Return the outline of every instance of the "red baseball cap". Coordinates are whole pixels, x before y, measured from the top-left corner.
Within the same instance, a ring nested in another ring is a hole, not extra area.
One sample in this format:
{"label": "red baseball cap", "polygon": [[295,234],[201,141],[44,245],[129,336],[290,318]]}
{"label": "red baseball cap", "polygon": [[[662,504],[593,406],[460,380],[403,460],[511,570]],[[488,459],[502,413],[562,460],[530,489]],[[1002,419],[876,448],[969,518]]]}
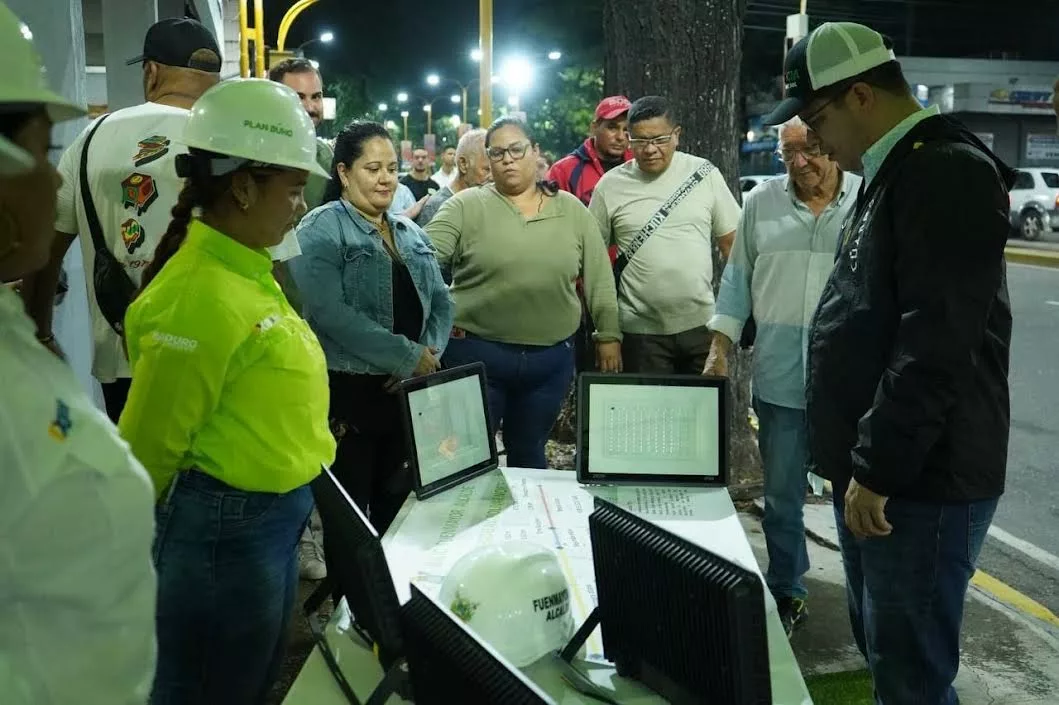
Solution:
{"label": "red baseball cap", "polygon": [[610,120],[628,112],[631,106],[631,102],[626,96],[611,96],[603,99],[597,106],[595,113],[595,119],[600,120]]}

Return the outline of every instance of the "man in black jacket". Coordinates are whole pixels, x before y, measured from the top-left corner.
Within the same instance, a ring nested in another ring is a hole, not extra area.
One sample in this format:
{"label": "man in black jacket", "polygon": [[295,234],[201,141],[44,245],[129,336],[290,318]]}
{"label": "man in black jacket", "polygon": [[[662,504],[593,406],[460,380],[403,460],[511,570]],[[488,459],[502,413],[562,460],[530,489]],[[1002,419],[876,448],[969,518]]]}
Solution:
{"label": "man in black jacket", "polygon": [[1009,426],[1007,377],[1011,324],[1004,257],[1009,189],[1015,174],[958,122],[939,115],[937,108],[923,109],[911,94],[887,41],[869,28],[851,23],[826,23],[792,48],[785,61],[786,98],[766,120],[773,125],[799,115],[843,169],[864,172],[864,182],[855,209],[842,228],[836,262],[811,325],[808,343],[807,414],[812,470],[832,481],[854,636],[871,669],[880,705],[947,705],[958,702],[952,683],[959,667],[959,636],[966,588],[1004,486]]}

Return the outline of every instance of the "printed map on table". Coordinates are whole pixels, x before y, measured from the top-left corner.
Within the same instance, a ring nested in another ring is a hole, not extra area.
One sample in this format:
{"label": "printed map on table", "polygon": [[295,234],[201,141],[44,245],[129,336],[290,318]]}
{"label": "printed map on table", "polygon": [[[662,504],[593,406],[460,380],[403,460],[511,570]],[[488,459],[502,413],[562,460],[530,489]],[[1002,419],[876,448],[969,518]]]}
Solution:
{"label": "printed map on table", "polygon": [[[596,495],[649,519],[691,519],[699,502],[709,502],[701,490],[660,487],[594,487],[589,490],[577,484],[572,473],[555,472],[556,478],[540,478],[541,472],[505,468],[423,501],[410,500],[383,542],[400,601],[409,599],[409,582],[435,597],[446,573],[459,558],[477,547],[513,540],[531,541],[555,550],[572,591],[572,610],[576,625],[580,625],[596,605],[595,579],[587,521]],[[602,644],[598,628],[587,642],[585,658],[603,661]]]}

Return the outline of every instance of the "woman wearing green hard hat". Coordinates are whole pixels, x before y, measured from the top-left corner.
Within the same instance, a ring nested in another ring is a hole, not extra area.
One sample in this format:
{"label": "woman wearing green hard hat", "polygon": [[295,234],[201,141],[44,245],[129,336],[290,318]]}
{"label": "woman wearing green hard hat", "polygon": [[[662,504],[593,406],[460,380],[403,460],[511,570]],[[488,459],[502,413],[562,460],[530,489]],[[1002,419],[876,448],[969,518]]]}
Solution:
{"label": "woman wearing green hard hat", "polygon": [[[0,286],[0,509],[0,701],[8,704],[77,703],[84,705],[132,705],[147,700],[155,666],[155,577],[150,554],[154,527],[150,480],[108,419],[87,396],[70,368],[37,341],[33,322],[25,315],[21,300],[7,286]],[[47,264],[53,237],[59,176],[48,160],[52,124],[84,115],[84,110],[64,100],[48,88],[30,29],[0,2],[0,43],[4,48],[4,71],[0,73],[0,283],[15,282]]]}
{"label": "woman wearing green hard hat", "polygon": [[203,94],[193,107],[182,140],[190,151],[177,159],[177,172],[186,180],[138,295],[126,313],[125,328],[133,383],[118,427],[150,474],[158,497],[155,563],[159,578],[157,627],[160,658],[151,701],[159,704],[236,705],[260,703],[273,682],[298,583],[297,544],[313,503],[309,482],[334,458],[335,444],[328,425],[328,379],[324,355],[314,334],[291,307],[275,279],[266,248],[277,245],[305,212],[302,190],[310,173],[328,176],[317,164],[315,131],[296,94],[286,86],[259,78],[224,81]]}

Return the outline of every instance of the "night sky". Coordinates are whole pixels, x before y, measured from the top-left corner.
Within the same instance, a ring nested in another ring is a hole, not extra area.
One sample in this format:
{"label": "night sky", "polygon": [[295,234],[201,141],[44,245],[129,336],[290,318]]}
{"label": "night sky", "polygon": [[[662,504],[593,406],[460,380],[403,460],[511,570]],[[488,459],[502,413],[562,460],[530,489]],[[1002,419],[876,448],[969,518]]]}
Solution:
{"label": "night sky", "polygon": [[[391,101],[399,88],[422,95],[432,95],[423,80],[432,71],[466,82],[477,75],[477,66],[466,57],[478,42],[478,0],[323,0],[301,14],[291,30],[288,46],[294,46],[328,28],[337,38],[331,46],[313,44],[306,53],[321,62],[325,80],[342,75],[367,80],[373,100]],[[852,20],[868,24],[893,38],[898,55],[1013,58],[1059,61],[1059,0],[807,0],[812,27],[826,20]],[[494,0],[494,50],[497,63],[505,55],[519,53],[535,57],[550,70],[542,56],[554,48],[564,51],[563,62],[590,65],[601,64],[603,35],[598,9],[603,0]],[[758,81],[779,73],[785,16],[798,11],[798,0],[746,0],[743,78]],[[268,33],[270,41],[290,0],[266,0]],[[621,0],[633,14],[649,0]]]}

